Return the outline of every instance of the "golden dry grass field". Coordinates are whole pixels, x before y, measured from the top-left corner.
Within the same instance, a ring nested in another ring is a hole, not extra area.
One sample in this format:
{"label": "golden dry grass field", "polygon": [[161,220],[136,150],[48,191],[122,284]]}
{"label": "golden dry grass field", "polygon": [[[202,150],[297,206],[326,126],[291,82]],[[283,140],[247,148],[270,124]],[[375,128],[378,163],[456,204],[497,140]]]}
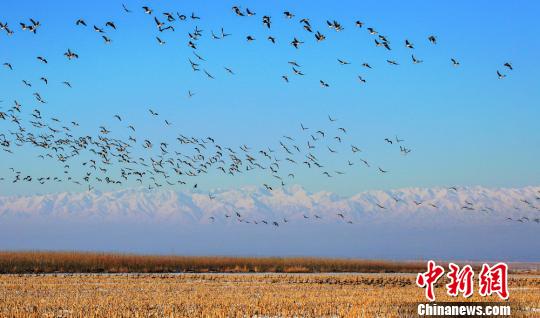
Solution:
{"label": "golden dry grass field", "polygon": [[[98,274],[0,275],[0,317],[223,317],[399,317],[399,309],[415,308],[410,303],[425,302],[423,291],[414,284],[415,275],[395,274],[272,274],[104,274]],[[509,282],[512,313],[521,312],[520,316],[538,317],[540,306],[540,277],[523,276],[511,276]],[[444,281],[440,281],[436,292],[438,301],[463,301],[462,297],[452,299],[445,295]],[[483,299],[475,294],[469,301],[499,301],[496,297]]]}
{"label": "golden dry grass field", "polygon": [[[260,273],[276,272],[281,273],[358,272],[366,273],[399,272],[416,273],[425,269],[425,262],[417,261],[413,262],[353,259],[311,258],[301,257],[284,258],[274,257],[237,257],[213,256],[142,255],[106,253],[34,251],[0,251],[0,274],[39,273],[167,273],[191,272],[202,273],[208,272],[243,273],[251,272]],[[538,271],[538,266],[531,269]]]}

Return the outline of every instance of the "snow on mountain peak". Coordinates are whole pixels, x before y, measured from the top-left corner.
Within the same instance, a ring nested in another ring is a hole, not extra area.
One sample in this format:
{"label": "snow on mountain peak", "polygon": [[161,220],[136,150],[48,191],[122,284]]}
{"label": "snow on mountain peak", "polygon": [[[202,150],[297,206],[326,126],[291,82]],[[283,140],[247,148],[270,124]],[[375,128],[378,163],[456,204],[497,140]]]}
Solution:
{"label": "snow on mountain peak", "polygon": [[375,220],[379,222],[425,221],[431,219],[450,219],[482,222],[489,221],[503,222],[509,217],[516,220],[525,216],[532,222],[540,216],[540,187],[507,188],[463,187],[456,190],[445,188],[408,188],[384,191],[380,190],[362,192],[348,197],[344,197],[328,192],[310,193],[300,186],[296,185],[270,191],[263,188],[249,187],[238,189],[219,189],[211,194],[168,190],[152,191],[144,189],[129,189],[110,192],[100,192],[62,193],[24,196],[0,197],[0,217],[25,217],[94,218],[110,220],[180,220],[184,222],[207,223],[211,219],[215,222],[230,222],[236,218],[236,212],[241,214],[241,220],[299,220],[316,219],[320,222],[362,222],[368,220]]}

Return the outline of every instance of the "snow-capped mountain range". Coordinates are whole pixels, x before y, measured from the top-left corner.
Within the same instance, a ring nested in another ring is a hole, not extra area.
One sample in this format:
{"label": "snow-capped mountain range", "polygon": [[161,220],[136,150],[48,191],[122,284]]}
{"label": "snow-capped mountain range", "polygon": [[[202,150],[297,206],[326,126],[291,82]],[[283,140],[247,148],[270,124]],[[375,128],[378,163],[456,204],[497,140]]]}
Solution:
{"label": "snow-capped mountain range", "polygon": [[0,196],[0,218],[32,218],[36,217],[55,218],[97,219],[121,221],[173,220],[189,223],[229,223],[243,221],[262,221],[283,223],[285,219],[292,222],[304,221],[309,222],[407,222],[431,220],[450,220],[473,222],[505,222],[509,216],[513,221],[525,217],[524,221],[537,223],[540,216],[540,187],[506,188],[462,187],[456,189],[440,188],[411,188],[383,191],[368,191],[345,197],[329,192],[308,192],[299,186],[292,186],[287,188],[270,191],[255,187],[214,191],[211,195],[207,193],[185,192],[169,190],[153,191],[141,189],[133,189],[110,192],[98,192],[64,193],[24,196]]}

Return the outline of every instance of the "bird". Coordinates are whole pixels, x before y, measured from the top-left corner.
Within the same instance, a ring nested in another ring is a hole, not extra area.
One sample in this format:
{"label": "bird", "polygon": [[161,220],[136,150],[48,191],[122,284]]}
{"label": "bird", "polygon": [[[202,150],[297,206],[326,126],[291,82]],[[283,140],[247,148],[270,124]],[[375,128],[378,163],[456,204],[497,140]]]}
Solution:
{"label": "bird", "polygon": [[303,27],[306,31],[311,33],[313,32],[310,25],[309,24],[305,24],[304,26],[303,24]]}
{"label": "bird", "polygon": [[157,28],[160,29],[165,25],[164,23],[160,21],[157,17],[154,17],[154,21],[156,25]]}
{"label": "bird", "polygon": [[296,75],[300,75],[301,76],[305,75],[304,73],[294,67],[293,68],[292,67],[293,71]]}
{"label": "bird", "polygon": [[263,16],[262,21],[263,25],[266,26],[269,30],[271,27],[271,17],[269,16]]}
{"label": "bird", "polygon": [[153,10],[147,6],[143,6],[142,8],[146,14],[150,14],[148,15],[152,14]]}
{"label": "bird", "polygon": [[79,55],[73,52],[69,49],[64,54],[65,57],[69,59],[67,60],[78,59],[79,57]]}
{"label": "bird", "polygon": [[292,13],[288,11],[287,11],[283,12],[283,13],[285,17],[285,18],[289,19],[292,19],[295,15]]}
{"label": "bird", "polygon": [[93,27],[95,31],[95,32],[100,33],[105,33],[105,32],[104,30],[100,28],[95,25]]}
{"label": "bird", "polygon": [[240,9],[238,6],[233,6],[232,9],[236,14],[238,16],[244,16],[244,14]]}
{"label": "bird", "polygon": [[410,49],[414,49],[414,47],[412,43],[408,40],[406,38],[405,42],[405,46]]}
{"label": "bird", "polygon": [[195,52],[192,53],[198,58],[196,59],[198,59],[202,61],[206,61],[203,57],[199,55]]}
{"label": "bird", "polygon": [[304,43],[305,42],[303,42],[299,40],[295,37],[294,38],[291,42],[291,45],[297,49],[298,49],[300,45]]}
{"label": "bird", "polygon": [[344,30],[343,26],[335,20],[331,21],[327,20],[326,22],[329,28],[333,29],[337,32]]}
{"label": "bird", "polygon": [[451,58],[452,65],[456,67],[459,66],[460,66],[460,62],[455,59],[456,58]]}
{"label": "bird", "polygon": [[315,36],[317,42],[320,42],[325,40],[326,38],[326,36],[318,31],[317,31],[314,36]]}
{"label": "bird", "polygon": [[113,23],[115,22],[109,21],[107,22],[106,22],[105,26],[107,26],[115,30],[116,30],[116,25]]}
{"label": "bird", "polygon": [[292,65],[296,67],[302,67],[295,61],[288,61],[288,64]]}
{"label": "bird", "polygon": [[[94,190],[94,184],[90,181],[122,186],[122,182],[134,181],[154,189],[168,185],[172,186],[181,185],[198,189],[198,178],[215,170],[234,176],[253,170],[268,172],[267,178],[259,182],[269,191],[277,190],[279,186],[284,187],[286,180],[293,180],[297,174],[294,168],[296,164],[328,177],[336,179],[343,174],[349,175],[359,165],[371,168],[367,160],[352,158],[363,151],[348,140],[347,129],[335,123],[337,119],[328,115],[328,121],[320,128],[307,124],[311,129],[301,124],[301,132],[295,127],[291,127],[299,136],[291,134],[279,138],[280,148],[271,149],[267,144],[257,149],[242,144],[239,148],[222,144],[212,137],[185,136],[178,133],[176,140],[182,148],[175,147],[161,135],[161,128],[174,125],[167,119],[156,118],[157,138],[163,139],[151,141],[140,137],[143,133],[142,129],[128,124],[130,119],[128,114],[103,116],[114,121],[122,129],[127,131],[132,135],[114,135],[117,131],[116,127],[101,127],[92,133],[81,135],[77,133],[79,124],[59,117],[44,119],[38,109],[28,111],[29,121],[25,117],[26,107],[15,101],[15,106],[0,112],[0,118],[14,127],[5,134],[0,133],[0,145],[2,149],[11,151],[15,146],[32,145],[41,151],[39,158],[63,162],[66,176],[50,180],[78,184],[85,181],[83,189]],[[221,28],[221,33],[213,31],[209,35],[195,25],[195,31],[188,32],[188,45],[192,50],[193,56],[189,56],[188,60],[193,71],[200,71],[217,84],[225,85],[214,66],[219,65],[230,75],[236,75],[232,67],[224,66],[225,62],[213,59],[221,55],[211,54],[209,43],[204,39],[222,40],[232,35]],[[178,12],[157,12],[144,5],[144,16],[155,31],[154,24],[160,32],[178,29],[181,20],[191,25],[202,19],[193,12],[187,16]],[[331,41],[333,37],[326,38],[307,17],[296,20],[294,14],[289,11],[283,11],[284,16],[289,22],[277,20],[279,24],[285,23],[289,29],[301,27],[303,31],[310,32],[314,35],[316,42]],[[295,75],[311,78],[302,71],[312,72],[310,67],[320,65],[304,65],[304,69],[295,60],[287,62],[288,73],[283,72],[280,79],[288,83],[290,78],[302,82]],[[276,38],[270,34],[270,29],[275,28],[271,17],[265,14],[262,18],[262,28],[268,33],[246,35],[247,42],[255,41],[255,37],[265,36],[273,44],[277,43]],[[112,21],[107,21],[102,28],[98,23],[89,31],[97,38],[96,33],[104,39],[107,44],[112,41],[106,36],[115,32],[117,25]],[[370,44],[374,41],[376,46],[391,50],[389,38],[370,27],[366,31],[371,35]],[[311,49],[309,40],[313,41],[312,37],[307,38],[305,47],[302,37],[291,32],[288,38],[294,37],[290,44],[297,49],[303,48],[297,52],[288,54],[304,54],[303,49]],[[68,163],[73,163],[76,157],[84,153],[83,169],[89,169],[88,173],[81,171],[82,179],[71,173]],[[39,85],[32,86],[32,80],[21,80],[26,87],[43,88],[43,92],[31,91],[32,101],[45,103],[45,88]],[[259,16],[255,11],[234,6],[232,14],[246,19]],[[407,154],[412,150],[404,146],[404,139],[385,138],[385,143],[392,145],[399,144],[401,154]],[[250,224],[271,224],[272,219],[262,221],[238,214],[239,222]],[[22,29],[34,33],[41,24],[31,18],[29,22],[20,23]],[[328,28],[338,32],[344,30],[344,26],[335,20],[331,19],[326,21]],[[319,80],[320,86],[328,89],[330,80],[334,86],[339,88],[340,80],[328,77],[329,81]],[[496,73],[500,79],[507,76],[499,71],[514,70],[510,62],[505,62]],[[54,80],[53,69],[48,69],[52,74],[39,74],[35,77],[48,86],[48,76]],[[79,59],[79,55],[68,48],[63,55],[69,60]],[[87,25],[86,21],[81,18],[74,22],[79,32]],[[17,182],[28,182],[33,177],[18,173]],[[406,49],[420,49],[420,43],[416,48],[410,40],[404,39]],[[371,65],[364,61],[361,65],[365,72],[374,72]],[[343,212],[337,215],[350,225],[354,222]],[[372,161],[372,164],[378,173],[384,174],[388,172]],[[538,201],[524,200],[523,211]],[[321,219],[319,215],[305,213],[304,219]],[[160,46],[164,44],[165,35],[154,36]],[[338,65],[350,65],[349,61],[337,57]],[[412,64],[418,64],[423,62],[411,53]],[[430,44],[437,44],[437,38],[431,34],[428,38]],[[0,29],[10,33],[7,23],[0,23]],[[465,209],[482,209],[470,203],[464,205]],[[354,22],[355,28],[363,28],[364,23],[359,20]],[[334,154],[330,163],[324,162],[328,155],[327,151]],[[154,119],[159,114],[149,108],[150,118]],[[196,94],[185,87],[184,90],[189,98]],[[366,79],[360,75],[355,75],[361,84],[366,83]],[[437,209],[436,203],[427,201],[423,204]],[[48,64],[47,60],[42,56],[37,59],[44,64]],[[387,63],[391,65],[399,65],[396,61],[388,59]],[[168,87],[165,77],[158,84]],[[3,66],[12,71],[12,65],[6,62]],[[452,57],[452,64],[457,67],[460,63]],[[122,3],[123,12],[132,12]],[[219,216],[210,216],[211,221],[217,221]],[[214,200],[215,195],[208,193],[209,200]],[[529,221],[527,217],[521,217],[519,222]],[[373,59],[372,64],[377,69],[377,60]],[[211,41],[212,45],[220,45],[223,43]],[[255,18],[257,24],[261,27],[261,20]],[[295,83],[291,83],[286,89],[292,89]],[[64,85],[71,87],[70,83],[65,80]],[[274,226],[279,226],[278,221],[273,221]],[[315,81],[307,82],[314,87]],[[51,67],[56,60],[51,58]],[[141,93],[152,94],[150,90]],[[188,177],[194,180],[186,183]],[[379,208],[386,208],[377,202]],[[405,65],[399,69],[407,70]],[[284,40],[284,45],[290,50],[288,46]],[[38,181],[47,182],[45,178]],[[288,222],[286,218],[281,225]],[[233,36],[226,41],[234,40]],[[352,59],[353,65],[358,62]],[[211,72],[217,74],[216,79]],[[414,203],[420,205],[420,200]],[[265,58],[267,54],[259,56]],[[238,94],[243,95],[241,89]],[[162,50],[169,49],[170,45]],[[135,106],[133,112],[137,111]]]}
{"label": "bird", "polygon": [[205,70],[203,70],[205,74],[206,74],[208,78],[213,79],[215,79],[210,73]]}
{"label": "bird", "polygon": [[298,22],[305,24],[305,25],[310,26],[310,20],[307,18],[303,18]]}
{"label": "bird", "polygon": [[414,55],[414,54],[412,55],[411,56],[413,63],[414,64],[419,64],[423,62],[422,60],[417,59]]}

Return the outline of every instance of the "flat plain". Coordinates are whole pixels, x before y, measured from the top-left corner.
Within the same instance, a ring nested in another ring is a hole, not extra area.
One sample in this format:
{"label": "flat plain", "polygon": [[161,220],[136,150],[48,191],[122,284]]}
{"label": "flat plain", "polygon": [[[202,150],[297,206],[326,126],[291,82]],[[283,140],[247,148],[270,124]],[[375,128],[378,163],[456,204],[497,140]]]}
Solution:
{"label": "flat plain", "polygon": [[[416,310],[415,302],[425,302],[424,291],[416,286],[414,274],[284,274],[273,273],[265,274],[191,274],[130,274],[28,274],[0,275],[0,317],[204,317],[406,317]],[[540,277],[533,275],[512,275],[509,280],[510,303],[514,316],[539,317],[540,313]],[[461,297],[453,298],[446,296],[444,285],[446,281],[440,280],[436,290],[437,301],[469,301],[500,302],[497,297],[480,298],[477,294],[467,300]]]}

